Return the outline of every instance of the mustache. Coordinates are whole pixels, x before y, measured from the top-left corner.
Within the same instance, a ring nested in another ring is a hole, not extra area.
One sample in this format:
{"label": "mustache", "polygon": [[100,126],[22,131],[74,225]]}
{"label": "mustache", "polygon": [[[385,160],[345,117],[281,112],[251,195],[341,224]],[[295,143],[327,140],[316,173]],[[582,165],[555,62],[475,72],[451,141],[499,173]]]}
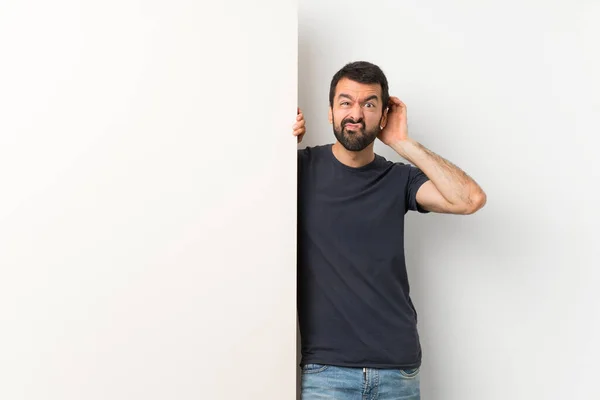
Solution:
{"label": "mustache", "polygon": [[342,120],[342,127],[344,127],[348,124],[360,124],[364,130],[365,127],[365,124],[363,119],[362,118],[358,120],[355,121],[355,120],[351,118],[347,118],[347,119]]}

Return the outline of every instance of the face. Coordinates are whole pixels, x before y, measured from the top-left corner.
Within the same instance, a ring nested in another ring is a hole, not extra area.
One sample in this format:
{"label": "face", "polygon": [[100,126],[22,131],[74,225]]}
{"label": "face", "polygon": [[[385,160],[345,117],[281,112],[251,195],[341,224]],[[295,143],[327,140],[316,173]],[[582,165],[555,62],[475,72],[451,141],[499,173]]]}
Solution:
{"label": "face", "polygon": [[379,84],[364,84],[353,81],[343,77],[337,85],[332,107],[329,112],[329,120],[333,125],[334,134],[339,142],[349,151],[360,151],[368,147],[377,137],[381,130],[380,126],[385,126],[386,114],[385,107],[382,103],[381,94],[381,88]]}

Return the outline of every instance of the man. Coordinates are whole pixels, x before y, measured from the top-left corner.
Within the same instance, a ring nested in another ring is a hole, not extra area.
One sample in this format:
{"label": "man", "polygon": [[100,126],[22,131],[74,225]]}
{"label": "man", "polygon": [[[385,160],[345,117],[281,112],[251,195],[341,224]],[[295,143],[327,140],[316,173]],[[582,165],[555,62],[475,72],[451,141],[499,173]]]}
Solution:
{"label": "man", "polygon": [[[417,329],[417,314],[410,298],[404,253],[404,217],[407,211],[472,214],[485,205],[486,195],[477,183],[459,168],[409,137],[407,125],[407,107],[398,98],[389,96],[387,79],[379,67],[367,62],[354,62],[343,67],[331,80],[329,117],[336,139],[334,144],[306,148],[298,152],[298,310],[302,344],[302,400],[420,399],[419,374],[421,351]],[[374,153],[374,142],[377,137],[411,164],[393,163]],[[305,131],[301,110],[293,131],[300,141]]]}

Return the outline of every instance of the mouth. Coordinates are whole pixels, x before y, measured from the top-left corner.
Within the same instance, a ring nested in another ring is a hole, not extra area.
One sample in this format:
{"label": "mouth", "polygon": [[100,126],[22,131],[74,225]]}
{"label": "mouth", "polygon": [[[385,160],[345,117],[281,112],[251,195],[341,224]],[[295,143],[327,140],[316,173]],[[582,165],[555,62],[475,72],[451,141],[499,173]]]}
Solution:
{"label": "mouth", "polygon": [[348,123],[344,125],[344,128],[348,130],[357,130],[362,128],[362,125],[360,124],[356,124]]}

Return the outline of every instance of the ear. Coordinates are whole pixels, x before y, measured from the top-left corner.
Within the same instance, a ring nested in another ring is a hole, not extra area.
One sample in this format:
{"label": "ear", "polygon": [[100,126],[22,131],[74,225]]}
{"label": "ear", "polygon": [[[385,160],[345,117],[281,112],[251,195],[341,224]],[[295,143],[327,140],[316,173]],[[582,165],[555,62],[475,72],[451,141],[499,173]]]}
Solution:
{"label": "ear", "polygon": [[383,112],[383,113],[380,124],[381,129],[385,128],[387,124],[387,118],[389,109],[390,108],[386,107]]}
{"label": "ear", "polygon": [[334,123],[333,122],[333,112],[331,107],[329,108],[328,119],[330,124]]}

